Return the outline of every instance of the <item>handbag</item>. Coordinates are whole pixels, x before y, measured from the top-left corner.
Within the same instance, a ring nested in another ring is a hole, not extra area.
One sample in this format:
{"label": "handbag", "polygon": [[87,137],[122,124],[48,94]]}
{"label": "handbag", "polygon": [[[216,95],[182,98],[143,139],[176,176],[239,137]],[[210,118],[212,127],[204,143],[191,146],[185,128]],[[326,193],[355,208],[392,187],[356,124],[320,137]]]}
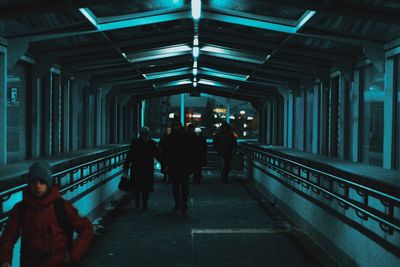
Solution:
{"label": "handbag", "polygon": [[121,177],[120,181],[118,185],[118,189],[124,191],[130,191],[131,187],[131,183],[127,173],[124,173]]}

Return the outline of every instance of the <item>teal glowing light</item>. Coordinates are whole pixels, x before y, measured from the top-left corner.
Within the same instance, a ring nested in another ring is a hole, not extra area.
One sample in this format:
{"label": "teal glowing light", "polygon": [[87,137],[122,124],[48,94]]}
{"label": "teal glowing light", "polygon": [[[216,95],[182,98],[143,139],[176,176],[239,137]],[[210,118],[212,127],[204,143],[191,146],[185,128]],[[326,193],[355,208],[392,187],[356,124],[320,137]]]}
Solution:
{"label": "teal glowing light", "polygon": [[298,22],[297,26],[296,27],[296,32],[303,27],[303,25],[307,23],[316,13],[316,11],[309,10],[305,12]]}
{"label": "teal glowing light", "polygon": [[218,77],[233,80],[240,81],[244,81],[248,79],[249,75],[235,73],[225,72],[210,68],[201,68],[201,70],[202,74],[214,77]]}
{"label": "teal glowing light", "polygon": [[191,3],[192,15],[193,19],[196,19],[194,20],[200,19],[201,15],[201,0],[192,0]]}
{"label": "teal glowing light", "polygon": [[195,80],[193,83],[193,87],[197,87],[197,82]]}
{"label": "teal glowing light", "polygon": [[193,71],[192,72],[194,76],[197,76],[198,72],[198,69],[197,68],[193,68]]}
{"label": "teal glowing light", "polygon": [[173,81],[162,83],[158,85],[158,88],[163,88],[174,87],[183,85],[187,85],[192,84],[192,81],[188,79],[183,79],[181,80]]}
{"label": "teal glowing light", "polygon": [[199,56],[200,51],[199,47],[193,47],[193,57],[196,58]]}
{"label": "teal glowing light", "polygon": [[206,45],[201,48],[201,50],[205,55],[209,55],[215,57],[225,58],[233,60],[242,61],[257,64],[262,64],[264,61],[267,55],[257,55],[226,48],[224,47],[212,45]]}
{"label": "teal glowing light", "polygon": [[98,25],[96,16],[93,14],[89,8],[80,8],[79,10],[82,14],[83,15],[84,15],[91,24],[96,27],[97,30],[99,28]]}
{"label": "teal glowing light", "polygon": [[198,67],[198,63],[196,59],[193,64],[193,68],[197,68]]}
{"label": "teal glowing light", "polygon": [[166,78],[184,75],[186,74],[190,74],[190,69],[188,68],[179,68],[181,69],[170,70],[168,71],[156,72],[144,74],[142,75],[148,80],[161,79]]}
{"label": "teal glowing light", "polygon": [[137,62],[146,61],[164,58],[179,56],[184,55],[188,53],[190,54],[190,51],[193,49],[188,45],[175,45],[177,46],[173,46],[167,47],[151,50],[144,51],[130,54],[127,55],[129,59],[129,62],[135,63]]}
{"label": "teal glowing light", "polygon": [[198,36],[194,36],[193,45],[194,46],[198,46],[199,45],[199,41]]}
{"label": "teal glowing light", "polygon": [[199,84],[201,84],[209,86],[224,88],[231,88],[231,87],[223,83],[211,80],[205,79],[200,79],[198,83]]}

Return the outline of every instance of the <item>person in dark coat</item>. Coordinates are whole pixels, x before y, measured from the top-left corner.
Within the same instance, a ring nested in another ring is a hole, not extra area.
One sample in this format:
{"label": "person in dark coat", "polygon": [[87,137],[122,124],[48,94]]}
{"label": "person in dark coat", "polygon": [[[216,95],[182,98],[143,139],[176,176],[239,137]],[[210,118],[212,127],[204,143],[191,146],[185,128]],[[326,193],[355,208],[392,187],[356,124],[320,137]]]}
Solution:
{"label": "person in dark coat", "polygon": [[[30,167],[27,181],[28,185],[27,189],[23,192],[23,200],[15,205],[11,211],[9,216],[9,220],[0,239],[0,267],[11,267],[13,248],[19,237],[21,237],[20,264],[21,267],[57,267],[76,264],[83,256],[87,250],[93,238],[93,231],[91,222],[86,218],[81,217],[71,203],[61,198],[58,185],[53,185],[52,174],[50,168],[46,163],[36,162]],[[64,218],[68,223],[70,230],[78,232],[78,238],[73,242],[71,242],[72,235],[68,235],[58,219],[56,208],[55,209],[56,202],[63,206]]]}
{"label": "person in dark coat", "polygon": [[194,171],[193,169],[194,184],[199,184],[201,183],[203,178],[202,171],[202,167],[204,167],[207,163],[207,143],[206,138],[202,135],[202,131],[200,127],[195,127],[194,130],[193,134],[194,146],[195,151],[194,154]]}
{"label": "person in dark coat", "polygon": [[159,159],[157,146],[156,142],[150,139],[150,131],[148,127],[142,127],[140,131],[140,135],[138,139],[133,139],[132,143],[124,163],[124,172],[127,173],[130,167],[130,177],[135,199],[135,204],[136,208],[140,208],[140,199],[142,199],[142,210],[148,210],[148,201],[150,192],[154,192],[154,159]]}
{"label": "person in dark coat", "polygon": [[229,124],[224,122],[221,126],[220,130],[214,137],[214,146],[217,151],[221,161],[221,183],[227,183],[230,170],[231,166],[232,158],[233,154],[236,153],[237,146],[237,142],[236,138],[232,132]]}
{"label": "person in dark coat", "polygon": [[188,207],[189,185],[189,177],[192,172],[193,174],[193,139],[183,129],[179,121],[175,120],[172,123],[171,134],[166,137],[165,142],[164,157],[166,161],[168,172],[173,184],[173,194],[175,202],[174,211],[178,212],[179,211],[183,214],[185,214]]}

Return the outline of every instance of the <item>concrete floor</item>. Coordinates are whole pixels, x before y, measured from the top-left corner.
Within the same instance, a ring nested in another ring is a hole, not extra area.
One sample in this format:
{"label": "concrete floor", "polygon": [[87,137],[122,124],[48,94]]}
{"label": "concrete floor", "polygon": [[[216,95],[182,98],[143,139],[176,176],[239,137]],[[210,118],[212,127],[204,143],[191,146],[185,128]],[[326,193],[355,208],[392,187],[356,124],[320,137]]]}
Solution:
{"label": "concrete floor", "polygon": [[190,206],[187,215],[176,214],[172,212],[173,203],[170,185],[161,183],[161,178],[157,178],[156,189],[150,198],[149,211],[136,210],[131,203],[114,213],[103,235],[96,238],[92,247],[88,254],[79,266],[85,267],[152,266],[279,266],[325,266],[313,257],[306,246],[295,237],[296,229],[283,219],[275,209],[270,206],[262,204],[250,195],[244,184],[237,179],[227,184],[220,184],[217,176],[209,173],[205,178],[204,184],[190,187]]}

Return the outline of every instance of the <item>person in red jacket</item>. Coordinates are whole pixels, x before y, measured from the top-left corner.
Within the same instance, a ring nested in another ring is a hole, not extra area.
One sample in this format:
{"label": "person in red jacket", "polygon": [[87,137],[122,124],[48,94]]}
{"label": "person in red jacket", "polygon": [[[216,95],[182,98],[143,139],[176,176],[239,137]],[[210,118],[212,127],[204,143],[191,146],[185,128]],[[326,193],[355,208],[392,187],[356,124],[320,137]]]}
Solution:
{"label": "person in red jacket", "polygon": [[[28,176],[28,186],[23,195],[23,200],[15,205],[11,211],[9,216],[9,220],[0,239],[0,267],[11,267],[14,245],[20,236],[21,238],[21,267],[59,267],[73,264],[83,257],[89,246],[93,237],[93,231],[91,222],[86,218],[81,217],[71,203],[61,198],[58,185],[53,185],[51,171],[48,165],[44,163],[36,162],[30,168]],[[69,225],[72,234],[75,230],[78,234],[78,238],[73,241],[72,236],[66,233],[65,225]],[[64,223],[60,221],[60,213],[64,213]],[[57,210],[56,206],[62,206]]]}

